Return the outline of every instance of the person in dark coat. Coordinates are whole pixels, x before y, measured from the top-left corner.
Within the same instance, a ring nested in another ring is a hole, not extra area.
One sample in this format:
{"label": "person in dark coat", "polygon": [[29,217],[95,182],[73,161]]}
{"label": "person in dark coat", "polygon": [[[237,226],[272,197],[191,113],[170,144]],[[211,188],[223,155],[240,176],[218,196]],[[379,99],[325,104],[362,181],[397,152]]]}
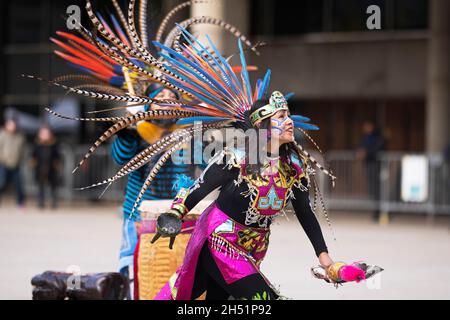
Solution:
{"label": "person in dark coat", "polygon": [[32,153],[32,163],[34,170],[35,179],[38,185],[38,204],[39,208],[44,208],[45,204],[45,195],[47,187],[50,187],[51,197],[51,204],[52,208],[57,208],[57,189],[59,177],[59,172],[61,165],[61,158],[59,146],[50,128],[46,126],[44,126],[39,129],[37,138]]}
{"label": "person in dark coat", "polygon": [[365,161],[365,166],[367,186],[367,191],[372,200],[375,201],[375,208],[373,214],[373,220],[378,222],[380,218],[380,208],[379,204],[380,198],[380,178],[381,162],[378,155],[385,149],[385,140],[383,136],[377,128],[374,123],[370,121],[363,122],[363,135],[357,154],[357,159]]}

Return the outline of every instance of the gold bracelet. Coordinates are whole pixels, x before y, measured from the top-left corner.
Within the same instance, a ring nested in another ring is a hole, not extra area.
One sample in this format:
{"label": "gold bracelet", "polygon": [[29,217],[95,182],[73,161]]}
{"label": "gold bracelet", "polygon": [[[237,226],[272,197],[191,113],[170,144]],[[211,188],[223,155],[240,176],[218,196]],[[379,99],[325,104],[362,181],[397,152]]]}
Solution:
{"label": "gold bracelet", "polygon": [[340,280],[339,275],[339,269],[347,264],[343,262],[335,262],[327,268],[326,269],[327,276],[333,281],[336,282]]}
{"label": "gold bracelet", "polygon": [[177,203],[172,205],[171,210],[177,210],[181,215],[183,217],[188,213],[188,209],[187,208],[184,204],[181,203]]}
{"label": "gold bracelet", "polygon": [[169,209],[171,210],[167,211],[167,213],[175,216],[181,220],[182,220],[184,216],[177,210],[175,209]]}

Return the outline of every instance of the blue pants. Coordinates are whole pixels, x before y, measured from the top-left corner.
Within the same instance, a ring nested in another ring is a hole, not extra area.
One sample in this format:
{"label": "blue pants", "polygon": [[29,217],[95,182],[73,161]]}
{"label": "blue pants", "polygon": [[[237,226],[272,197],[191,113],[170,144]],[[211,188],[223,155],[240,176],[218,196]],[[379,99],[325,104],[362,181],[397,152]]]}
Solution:
{"label": "blue pants", "polygon": [[23,189],[22,181],[19,167],[10,169],[0,165],[0,197],[8,187],[9,183],[13,183],[15,187],[17,203],[19,205],[23,205],[25,201],[25,197]]}

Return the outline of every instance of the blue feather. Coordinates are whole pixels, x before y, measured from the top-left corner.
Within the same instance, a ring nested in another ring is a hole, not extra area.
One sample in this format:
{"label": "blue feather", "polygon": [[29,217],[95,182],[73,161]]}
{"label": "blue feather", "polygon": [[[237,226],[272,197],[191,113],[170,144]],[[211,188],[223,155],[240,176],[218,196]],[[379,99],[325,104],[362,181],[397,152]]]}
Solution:
{"label": "blue feather", "polygon": [[[210,63],[209,59],[205,58],[204,60],[214,71],[218,76],[224,80],[224,82],[228,84],[228,88],[232,82],[228,77],[225,71],[215,57],[209,53],[203,45],[196,39],[184,28],[177,24],[182,32],[183,36],[186,40],[197,53],[199,55],[203,57],[203,52],[207,52],[217,67],[222,71],[219,73],[214,66]],[[223,91],[223,93],[232,99],[233,98],[227,90],[221,85],[220,86]],[[189,38],[190,38],[203,50],[200,51],[195,47],[193,43]],[[211,46],[213,44],[207,35],[205,35]],[[186,50],[186,53],[192,56],[190,52]]]}
{"label": "blue feather", "polygon": [[123,75],[123,67],[121,65],[117,64],[113,65],[113,72],[119,75]]}
{"label": "blue feather", "polygon": [[294,92],[290,92],[288,93],[283,97],[287,100],[288,100],[293,96],[294,96],[295,93]]}
{"label": "blue feather", "polygon": [[[200,77],[186,66],[182,64],[179,60],[180,60],[186,63],[196,70],[209,80],[214,87],[218,90],[220,90],[221,85],[207,73],[206,73],[194,63],[185,57],[174,50],[165,46],[162,44],[155,42],[153,42],[155,46],[159,47],[165,50],[175,57],[171,57],[166,55],[160,52],[160,56],[173,63],[175,66],[187,71],[190,74],[192,74],[200,80],[204,82],[204,79]],[[183,80],[192,84],[190,80],[183,78]],[[228,112],[230,111],[225,111]]]}
{"label": "blue feather", "polygon": [[73,68],[80,70],[83,72],[93,75],[95,75],[95,72],[87,68],[76,64],[71,62],[67,62],[67,64]]}
{"label": "blue feather", "polygon": [[306,122],[310,121],[310,118],[299,115],[290,115],[291,119],[295,122]]}
{"label": "blue feather", "polygon": [[243,78],[243,81],[247,91],[248,102],[251,103],[252,101],[252,94],[249,77],[247,70],[247,65],[244,54],[241,40],[239,38],[238,41],[238,45],[240,53],[241,64],[242,68],[241,74]]}
{"label": "blue feather", "polygon": [[262,86],[259,92],[258,91],[258,95],[257,99],[261,99],[266,95],[270,80],[271,72],[271,70],[269,69],[267,70],[262,82]]}
{"label": "blue feather", "polygon": [[194,91],[187,87],[182,84],[174,79],[172,79],[171,82],[177,86],[194,95],[201,100],[207,103],[216,107],[226,113],[230,113],[230,112],[206,97],[202,96],[200,98],[197,96],[201,95],[199,93]]}
{"label": "blue feather", "polygon": [[144,62],[135,58],[130,58],[130,62],[131,61],[136,65],[141,68],[144,69],[146,68],[146,66]]}
{"label": "blue feather", "polygon": [[196,182],[193,180],[188,176],[184,174],[180,174],[182,175],[177,175],[177,178],[174,183],[172,189],[178,193],[182,188],[189,188]]}
{"label": "blue feather", "polygon": [[123,34],[124,37],[128,40],[129,40],[127,36],[126,35],[126,34],[121,27],[119,23],[113,14],[110,14],[110,17],[117,32]]}
{"label": "blue feather", "polygon": [[[171,81],[178,83],[178,86],[198,97],[200,94],[202,100],[215,106],[225,112],[230,114],[230,110],[225,109],[225,108],[219,104],[223,104],[223,101],[222,101],[210,93],[194,82],[193,82],[186,78],[182,75],[169,66],[166,66],[166,68],[185,81],[197,88],[200,92],[191,89],[184,86],[180,83],[175,80]],[[172,62],[176,64],[176,60],[166,55],[161,53],[160,55],[167,60]],[[198,78],[201,79],[196,73],[189,72]],[[214,100],[207,99],[205,96],[206,96]],[[182,66],[182,70],[186,68],[185,66]],[[216,102],[212,101],[215,100]]]}
{"label": "blue feather", "polygon": [[256,87],[259,89],[257,90],[261,89],[262,83],[263,83],[261,79],[257,79],[256,83]]}
{"label": "blue feather", "polygon": [[105,46],[106,46],[110,45],[105,41],[101,39],[98,37],[97,36],[96,40]]}
{"label": "blue feather", "polygon": [[219,117],[202,116],[199,116],[195,117],[191,117],[179,119],[176,123],[176,124],[181,125],[191,124],[197,121],[205,122],[220,121],[228,120],[227,118]]}
{"label": "blue feather", "polygon": [[[231,95],[221,83],[217,82],[217,80],[213,78],[210,78],[215,82],[212,84],[216,84],[214,87],[215,91],[220,94],[223,98],[228,99],[228,100],[233,98]],[[222,75],[216,71],[214,67],[211,65],[207,59],[204,59],[207,63],[214,71],[219,77],[223,79]],[[191,52],[187,51],[185,51],[187,55],[193,59],[197,59]],[[201,81],[204,81],[204,79],[201,79]]]}
{"label": "blue feather", "polygon": [[[183,75],[176,71],[171,67],[170,66],[166,66],[166,68],[185,81],[192,85],[205,95],[206,95],[217,102],[217,100],[220,104],[222,101],[200,86],[196,83],[187,78]],[[173,59],[163,54],[160,55],[166,59],[166,60],[174,62],[173,61]],[[203,80],[200,76],[195,73],[192,74],[198,79]],[[185,66],[181,69],[186,70]],[[193,73],[188,73],[191,74]]]}
{"label": "blue feather", "polygon": [[295,122],[294,121],[294,126],[305,130],[319,130],[319,127],[315,125],[307,123]]}
{"label": "blue feather", "polygon": [[[226,69],[231,69],[231,68],[228,63],[220,54],[217,49],[208,35],[205,35],[206,38],[210,46],[213,50],[215,54],[221,61],[220,62],[213,56],[215,55],[208,54],[210,55],[212,59],[221,71],[221,76],[228,85],[229,88],[237,95],[239,95],[239,91],[235,84],[234,85],[233,80],[227,72],[222,65],[222,64],[229,68]],[[235,75],[233,73],[231,76]]]}
{"label": "blue feather", "polygon": [[118,76],[114,76],[110,78],[109,83],[110,84],[114,86],[120,87],[120,89],[123,85],[125,81],[124,77]]}
{"label": "blue feather", "polygon": [[[219,52],[217,48],[213,43],[210,38],[206,35],[206,39],[207,38],[210,45],[216,55],[217,55],[228,72],[227,71],[228,77],[232,77],[234,81],[230,82],[232,83],[232,87],[236,90],[236,95],[240,95],[239,91],[242,91],[242,87],[235,74],[231,68],[230,64],[227,62]],[[238,86],[240,87],[236,87],[236,85]]]}
{"label": "blue feather", "polygon": [[[211,84],[215,86],[217,90],[225,90],[221,84],[219,83],[207,73],[205,73],[201,66],[199,66],[176,51],[170,48],[169,48],[162,44],[154,41],[154,45],[163,49],[174,57],[170,57],[171,61],[177,66],[182,68],[192,74],[192,70],[181,64],[180,60],[187,64],[193,68],[209,80]],[[162,57],[168,57],[164,54],[160,54]],[[196,48],[193,45],[192,47],[200,54]],[[182,30],[184,28],[178,27]],[[199,78],[203,81],[205,79]]]}

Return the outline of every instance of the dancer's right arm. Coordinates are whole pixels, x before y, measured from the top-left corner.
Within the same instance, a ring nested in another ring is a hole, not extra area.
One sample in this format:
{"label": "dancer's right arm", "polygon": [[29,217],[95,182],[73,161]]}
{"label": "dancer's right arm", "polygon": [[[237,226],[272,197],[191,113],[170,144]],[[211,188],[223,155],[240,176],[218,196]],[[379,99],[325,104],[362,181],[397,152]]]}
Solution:
{"label": "dancer's right arm", "polygon": [[231,166],[231,167],[223,161],[219,161],[220,156],[213,158],[207,167],[203,172],[194,185],[188,188],[181,188],[173,202],[170,210],[158,216],[156,225],[157,229],[157,232],[151,242],[153,243],[162,236],[165,237],[170,237],[169,248],[172,248],[176,235],[180,233],[182,225],[182,219],[193,207],[205,197],[214,190],[227,184],[232,179],[237,177],[239,173],[239,168]]}
{"label": "dancer's right arm", "polygon": [[199,177],[194,185],[188,188],[183,188],[179,191],[172,204],[171,210],[177,210],[180,215],[184,216],[199,203],[199,202],[216,189],[225,185],[233,179],[237,179],[239,172],[239,168],[235,167],[231,167],[225,163],[225,156],[221,162],[218,158],[215,162],[210,162],[207,168],[203,171],[201,176]]}

